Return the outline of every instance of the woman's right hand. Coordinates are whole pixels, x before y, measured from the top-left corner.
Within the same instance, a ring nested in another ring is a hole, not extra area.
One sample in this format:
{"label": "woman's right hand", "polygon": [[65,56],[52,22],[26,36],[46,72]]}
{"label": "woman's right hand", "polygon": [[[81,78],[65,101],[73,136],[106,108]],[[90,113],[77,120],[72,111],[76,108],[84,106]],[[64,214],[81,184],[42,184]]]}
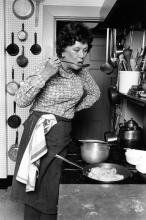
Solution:
{"label": "woman's right hand", "polygon": [[53,76],[57,73],[61,65],[61,62],[59,58],[57,57],[50,57],[52,58],[48,58],[45,64],[45,68],[42,74],[42,77],[46,80],[47,80]]}

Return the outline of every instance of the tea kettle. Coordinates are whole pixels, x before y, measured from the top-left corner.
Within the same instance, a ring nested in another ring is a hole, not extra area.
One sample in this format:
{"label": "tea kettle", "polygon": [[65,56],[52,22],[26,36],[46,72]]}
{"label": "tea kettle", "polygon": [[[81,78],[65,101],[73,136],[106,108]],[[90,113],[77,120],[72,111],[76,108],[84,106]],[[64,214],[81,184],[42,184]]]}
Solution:
{"label": "tea kettle", "polygon": [[137,122],[132,119],[134,118],[132,118],[128,121],[124,120],[124,123],[120,123],[119,126],[119,134],[118,136],[120,140],[125,141],[141,141],[142,135],[142,131],[141,127],[139,127],[137,123],[135,123]]}

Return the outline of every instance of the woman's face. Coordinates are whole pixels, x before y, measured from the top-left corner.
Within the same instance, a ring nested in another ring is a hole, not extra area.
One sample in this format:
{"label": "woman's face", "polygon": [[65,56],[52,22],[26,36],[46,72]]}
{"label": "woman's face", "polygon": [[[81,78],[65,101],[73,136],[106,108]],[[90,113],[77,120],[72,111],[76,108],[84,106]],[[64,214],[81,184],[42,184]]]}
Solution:
{"label": "woman's face", "polygon": [[[71,69],[78,70],[82,68],[82,63],[83,65],[86,56],[88,52],[88,44],[84,44],[80,42],[76,41],[74,45],[70,46],[68,46],[66,47],[64,52],[62,54],[62,59],[60,60],[64,61],[63,63],[63,67],[65,67],[67,69]],[[66,60],[66,64],[65,62]],[[70,62],[72,63],[69,63]]]}

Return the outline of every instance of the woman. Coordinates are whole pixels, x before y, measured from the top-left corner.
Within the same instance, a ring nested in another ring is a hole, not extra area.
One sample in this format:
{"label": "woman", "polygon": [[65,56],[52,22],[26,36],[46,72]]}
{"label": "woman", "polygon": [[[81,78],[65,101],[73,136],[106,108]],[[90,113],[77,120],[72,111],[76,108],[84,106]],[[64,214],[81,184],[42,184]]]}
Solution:
{"label": "woman", "polygon": [[[74,116],[75,112],[91,107],[100,97],[100,92],[99,88],[87,70],[83,65],[85,58],[92,46],[92,36],[87,27],[80,23],[72,22],[64,26],[58,35],[56,51],[58,57],[52,57],[41,63],[34,73],[25,80],[24,84],[19,89],[16,95],[16,102],[19,107],[25,107],[31,105],[30,114],[24,125],[24,131],[21,139],[12,186],[12,198],[23,201],[25,205],[24,218],[26,220],[38,219],[41,220],[45,219],[52,220],[57,218],[57,208],[59,185],[62,161],[54,157],[57,153],[65,157],[67,153],[67,147],[71,141],[71,120]],[[26,151],[26,148],[35,129],[39,119],[46,114],[55,116],[56,122],[45,135],[45,139],[47,148],[47,152],[39,159],[39,174],[37,178],[34,191],[26,192],[25,184],[18,181],[18,172],[22,164],[22,160]]]}

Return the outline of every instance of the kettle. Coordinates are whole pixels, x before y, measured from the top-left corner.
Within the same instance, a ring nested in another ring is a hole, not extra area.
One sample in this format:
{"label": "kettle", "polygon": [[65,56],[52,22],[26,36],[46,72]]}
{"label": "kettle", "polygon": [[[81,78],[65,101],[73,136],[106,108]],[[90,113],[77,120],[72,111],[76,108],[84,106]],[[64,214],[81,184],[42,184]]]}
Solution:
{"label": "kettle", "polygon": [[137,123],[132,119],[134,118],[132,118],[128,121],[124,120],[124,123],[120,123],[119,126],[119,132],[118,136],[121,141],[133,141],[138,142],[138,141],[140,142],[142,138],[142,131],[141,127],[139,127]]}

